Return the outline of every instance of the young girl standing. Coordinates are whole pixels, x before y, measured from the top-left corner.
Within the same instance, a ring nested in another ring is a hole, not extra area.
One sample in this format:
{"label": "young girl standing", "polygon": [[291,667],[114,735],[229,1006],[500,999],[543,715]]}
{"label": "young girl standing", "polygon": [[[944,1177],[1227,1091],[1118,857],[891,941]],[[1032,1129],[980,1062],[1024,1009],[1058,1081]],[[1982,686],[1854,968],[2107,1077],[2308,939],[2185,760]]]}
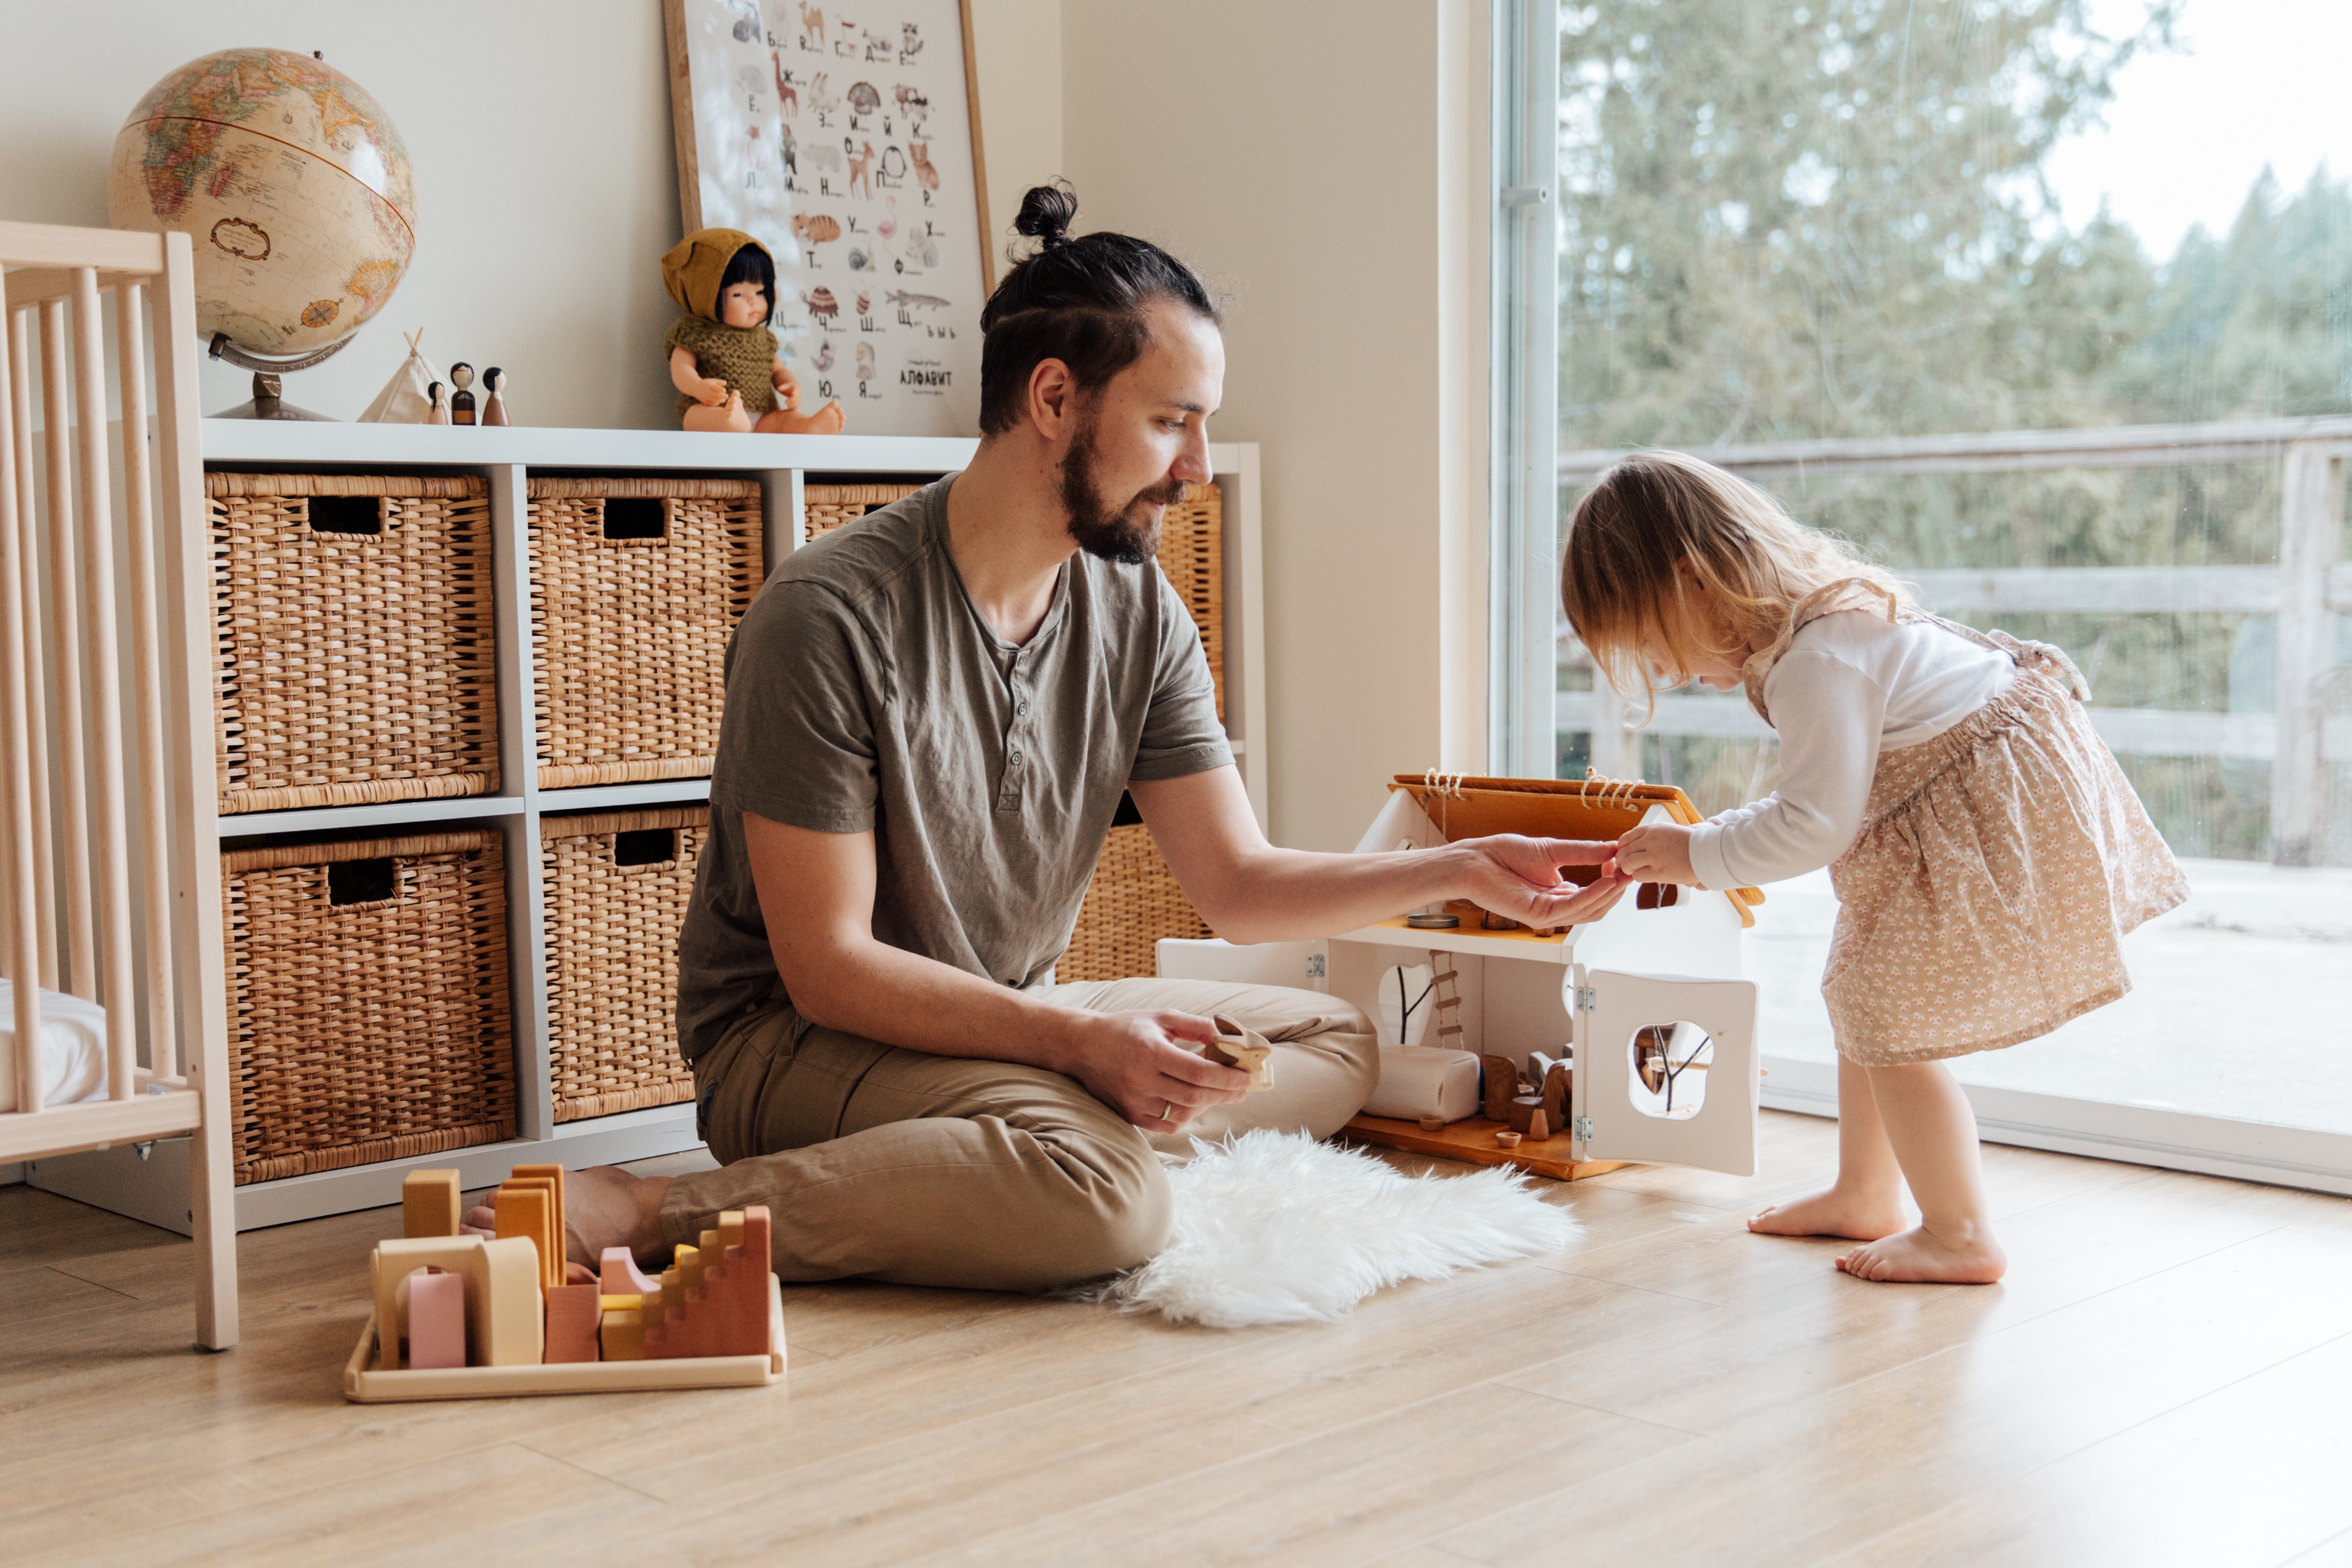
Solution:
{"label": "young girl standing", "polygon": [[[1763,491],[1698,458],[1654,450],[1611,468],[1577,507],[1567,537],[1562,600],[1573,627],[1615,689],[1647,694],[1656,681],[1744,690],[1779,738],[1780,790],[1696,826],[1639,826],[1619,840],[1617,865],[1628,877],[1721,889],[1765,884],[1829,865],[1841,908],[1822,985],[1839,1048],[1840,1166],[1833,1186],[1757,1215],[1753,1231],[1857,1239],[1838,1267],[1863,1279],[1991,1283],[2007,1264],[1990,1222],[1972,1110],[1943,1058],[2016,1045],[2120,997],[2129,988],[2119,938],[2186,898],[2185,878],[2081,706],[2088,694],[2074,665],[2055,647],[1975,631],[1923,612],[1888,574],[1864,563],[1834,538],[1798,525]],[[1906,1230],[1900,1193],[1906,1181],[1923,1217]]]}

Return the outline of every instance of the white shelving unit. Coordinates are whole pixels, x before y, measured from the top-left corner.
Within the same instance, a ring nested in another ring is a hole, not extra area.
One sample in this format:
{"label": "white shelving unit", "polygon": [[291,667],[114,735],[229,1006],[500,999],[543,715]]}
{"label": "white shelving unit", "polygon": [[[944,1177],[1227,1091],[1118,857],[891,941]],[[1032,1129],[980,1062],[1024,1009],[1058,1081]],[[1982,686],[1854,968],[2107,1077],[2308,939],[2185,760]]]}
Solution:
{"label": "white shelving unit", "polygon": [[[978,444],[969,439],[757,436],[519,427],[482,428],[205,420],[201,435],[206,465],[266,465],[291,471],[395,472],[415,468],[480,475],[489,486],[495,535],[500,790],[494,795],[227,816],[198,826],[222,840],[320,830],[370,837],[450,822],[499,825],[506,835],[512,1028],[518,1065],[518,1137],[499,1143],[249,1184],[235,1189],[240,1231],[393,1203],[409,1169],[457,1167],[468,1187],[493,1185],[515,1163],[558,1161],[570,1168],[649,1157],[698,1147],[690,1102],[562,1123],[553,1121],[538,835],[541,815],[708,799],[706,778],[542,791],[537,783],[525,480],[531,472],[704,473],[761,481],[770,570],[804,541],[803,486],[813,479],[935,476],[964,468]],[[1226,725],[1254,810],[1266,821],[1264,608],[1258,447],[1218,443],[1210,447],[1224,514]],[[31,1184],[186,1234],[186,1138],[40,1161],[26,1168]]]}

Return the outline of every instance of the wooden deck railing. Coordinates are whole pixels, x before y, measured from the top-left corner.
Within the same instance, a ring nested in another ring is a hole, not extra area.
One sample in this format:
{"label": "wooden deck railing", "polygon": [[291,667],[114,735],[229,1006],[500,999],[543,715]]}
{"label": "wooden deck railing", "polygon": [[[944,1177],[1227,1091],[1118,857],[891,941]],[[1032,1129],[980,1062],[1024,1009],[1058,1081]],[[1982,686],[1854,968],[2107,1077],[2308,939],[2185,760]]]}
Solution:
{"label": "wooden deck railing", "polygon": [[[2117,752],[2163,756],[2214,755],[2271,762],[2272,859],[2284,866],[2314,864],[2325,825],[2325,764],[2352,761],[2352,720],[2326,714],[2336,660],[2333,615],[2352,610],[2352,565],[2340,561],[2347,453],[2352,453],[2352,416],[2320,417],[1700,447],[1696,454],[1760,483],[1833,477],[2020,472],[2070,468],[2146,468],[2251,462],[2283,464],[2280,562],[2276,566],[2147,566],[1902,572],[1928,606],[1963,619],[2021,613],[2234,613],[2278,617],[2274,710],[2240,713],[2093,706],[2090,715]],[[1557,729],[1591,732],[1593,766],[1616,777],[1639,775],[1639,716],[1605,690],[1559,692],[1554,704]],[[1647,729],[1659,734],[1763,737],[1768,731],[1739,698],[1663,695]],[[1626,452],[1580,451],[1562,455],[1559,475],[1564,487],[1588,484]]]}

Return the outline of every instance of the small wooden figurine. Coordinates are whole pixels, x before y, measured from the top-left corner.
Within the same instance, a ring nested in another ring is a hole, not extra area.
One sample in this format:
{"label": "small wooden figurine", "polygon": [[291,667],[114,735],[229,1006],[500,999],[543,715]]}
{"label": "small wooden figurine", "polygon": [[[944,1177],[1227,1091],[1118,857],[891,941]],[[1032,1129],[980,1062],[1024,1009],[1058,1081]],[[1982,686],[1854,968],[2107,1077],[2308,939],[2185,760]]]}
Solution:
{"label": "small wooden figurine", "polygon": [[1480,1061],[1484,1080],[1482,1112],[1489,1120],[1504,1123],[1510,1120],[1512,1101],[1517,1091],[1518,1076],[1517,1068],[1507,1058],[1496,1055],[1481,1055]]}
{"label": "small wooden figurine", "polygon": [[477,421],[477,399],[470,388],[475,374],[470,364],[460,362],[451,365],[450,378],[456,389],[450,400],[450,423],[459,426],[474,426]]}
{"label": "small wooden figurine", "polygon": [[508,409],[502,395],[507,376],[501,368],[494,366],[483,372],[483,384],[487,394],[480,417],[480,426],[504,427],[510,424]]}
{"label": "small wooden figurine", "polygon": [[439,381],[430,383],[427,390],[428,406],[425,421],[427,425],[446,426],[451,423],[451,416],[446,402],[445,389]]}
{"label": "small wooden figurine", "polygon": [[837,400],[811,414],[801,413],[799,382],[782,359],[770,325],[778,303],[775,267],[768,250],[751,236],[736,229],[707,228],[689,235],[662,258],[663,279],[672,298],[687,313],[673,324],[665,341],[669,374],[678,394],[676,408],[684,428],[698,431],[838,434],[845,421]]}
{"label": "small wooden figurine", "polygon": [[1251,1074],[1250,1093],[1274,1088],[1270,1066],[1272,1046],[1261,1036],[1223,1016],[1212,1018],[1221,1038],[1202,1049],[1203,1057],[1215,1063],[1240,1068]]}

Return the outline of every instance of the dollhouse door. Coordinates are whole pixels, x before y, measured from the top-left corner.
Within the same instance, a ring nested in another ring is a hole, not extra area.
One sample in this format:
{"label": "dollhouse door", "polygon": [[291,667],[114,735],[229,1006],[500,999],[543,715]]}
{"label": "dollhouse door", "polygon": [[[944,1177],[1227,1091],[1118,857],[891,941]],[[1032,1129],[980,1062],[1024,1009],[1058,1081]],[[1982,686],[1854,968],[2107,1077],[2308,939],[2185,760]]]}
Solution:
{"label": "dollhouse door", "polygon": [[1755,1044],[1756,986],[1746,981],[1694,979],[1587,969],[1571,966],[1576,1059],[1571,1130],[1580,1136],[1579,1158],[1680,1164],[1742,1175],[1755,1173],[1759,1062]]}

